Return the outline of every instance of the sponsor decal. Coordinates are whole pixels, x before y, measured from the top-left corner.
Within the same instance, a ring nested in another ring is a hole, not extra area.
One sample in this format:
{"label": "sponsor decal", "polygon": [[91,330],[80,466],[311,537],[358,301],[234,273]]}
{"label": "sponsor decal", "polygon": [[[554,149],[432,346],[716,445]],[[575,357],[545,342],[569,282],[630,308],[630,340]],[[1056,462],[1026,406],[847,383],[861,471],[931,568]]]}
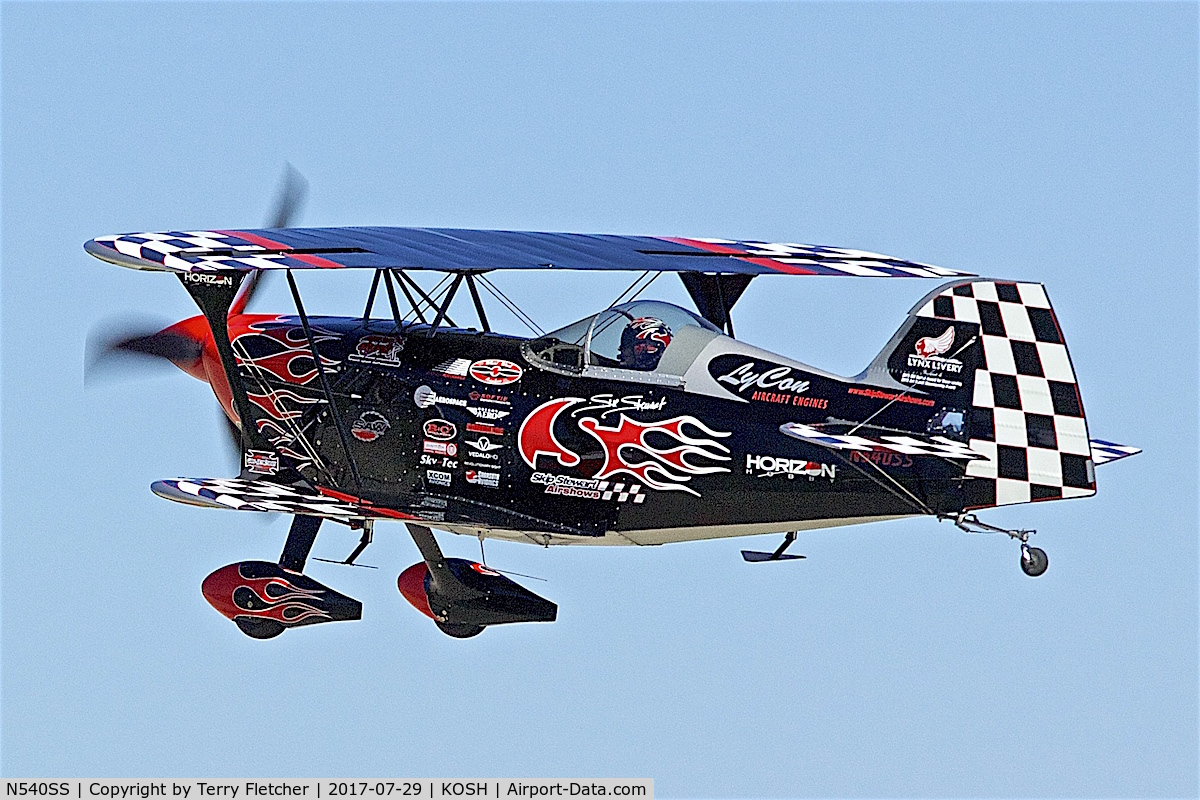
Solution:
{"label": "sponsor decal", "polygon": [[452,475],[450,472],[430,469],[426,471],[426,478],[429,483],[437,486],[448,487],[451,485]]}
{"label": "sponsor decal", "polygon": [[487,434],[497,436],[501,436],[505,434],[505,429],[501,427],[484,423],[472,422],[468,422],[465,427],[468,432]]}
{"label": "sponsor decal", "polygon": [[810,481],[818,477],[827,478],[832,482],[836,475],[837,466],[805,460],[764,455],[746,454],[746,474],[753,474],[758,478],[767,478],[785,474],[791,480],[798,476],[807,476]]}
{"label": "sponsor decal", "polygon": [[[709,365],[709,371],[716,381],[733,394],[750,400],[809,408],[824,409],[828,407],[828,399],[807,396],[812,383],[803,373],[791,367],[753,359],[730,356],[716,359]],[[729,370],[725,366],[740,361]]]}
{"label": "sponsor decal", "polygon": [[490,488],[498,488],[500,475],[496,472],[490,472],[479,470],[467,470],[465,473],[465,478],[468,483],[484,486]]}
{"label": "sponsor decal", "polygon": [[[661,491],[682,491],[698,496],[698,492],[686,485],[695,476],[731,471],[717,462],[729,461],[728,448],[716,441],[731,434],[713,430],[693,416],[679,416],[663,421],[641,422],[622,413],[615,425],[604,425],[595,417],[581,417],[574,420],[576,431],[583,431],[600,444],[604,462],[593,477],[602,480],[621,474],[632,476],[651,488]],[[581,456],[558,440],[555,428],[563,411],[586,400],[570,397],[546,401],[524,420],[518,434],[518,448],[525,463],[537,471],[540,459],[553,459],[561,467],[571,468],[581,464]]]}
{"label": "sponsor decal", "polygon": [[905,369],[901,370],[900,382],[912,386],[918,386],[947,391],[953,391],[962,387],[963,362],[955,358],[943,355],[951,350],[955,341],[955,329],[953,325],[949,325],[944,332],[935,337],[928,336],[917,339],[914,343],[912,352],[906,356]]}
{"label": "sponsor decal", "polygon": [[400,362],[399,355],[404,347],[404,337],[376,334],[369,334],[359,339],[355,346],[355,351],[348,356],[349,360],[388,366],[398,366]]}
{"label": "sponsor decal", "polygon": [[440,395],[427,385],[421,385],[414,392],[414,402],[420,409],[428,408],[436,404],[441,404],[461,407],[465,407],[468,402],[464,399],[456,398]]}
{"label": "sponsor decal", "polygon": [[485,453],[503,448],[503,444],[491,441],[487,436],[480,435],[474,440],[464,439],[464,443],[470,447]]}
{"label": "sponsor decal", "polygon": [[828,409],[828,399],[813,397],[802,395],[795,395],[763,391],[756,391],[751,395],[750,400],[802,407],[821,409]]}
{"label": "sponsor decal", "polygon": [[531,483],[544,486],[544,493],[581,499],[596,500],[615,500],[619,502],[631,501],[636,504],[642,503],[645,497],[639,484],[628,484],[592,478],[585,478],[535,471],[530,478]]}
{"label": "sponsor decal", "polygon": [[499,577],[501,574],[483,565],[478,563],[471,563],[471,569],[480,574]]}
{"label": "sponsor decal", "polygon": [[433,455],[423,454],[420,459],[420,465],[430,467],[442,467],[448,469],[458,469],[458,461],[451,458],[432,456]]}
{"label": "sponsor decal", "polygon": [[935,405],[935,401],[929,398],[907,395],[863,387],[851,387],[847,389],[847,394],[877,399],[931,407]]}
{"label": "sponsor decal", "polygon": [[863,452],[855,450],[850,450],[850,462],[865,463],[869,462],[879,466],[897,468],[908,468],[913,466],[914,462],[912,455],[892,452],[880,451]]}
{"label": "sponsor decal", "polygon": [[523,374],[523,369],[513,362],[502,359],[485,359],[476,361],[469,366],[469,373],[473,379],[484,384],[498,386],[511,384],[520,380]]}
{"label": "sponsor decal", "polygon": [[277,454],[269,451],[247,450],[244,455],[244,466],[250,472],[255,474],[274,475],[279,471],[279,458]]}
{"label": "sponsor decal", "polygon": [[186,282],[195,285],[223,286],[232,287],[234,283],[232,276],[209,273],[187,272],[179,273]]}
{"label": "sponsor decal", "polygon": [[431,371],[444,377],[459,380],[464,380],[470,367],[471,363],[469,359],[459,358],[454,359],[449,359],[433,367]]}
{"label": "sponsor decal", "polygon": [[617,397],[611,394],[598,394],[591,397],[588,404],[572,411],[571,416],[597,410],[602,412],[598,415],[602,420],[613,413],[660,411],[664,409],[667,401],[666,397],[655,400],[646,400],[643,395],[628,395],[621,397]]}
{"label": "sponsor decal", "polygon": [[457,455],[458,449],[456,444],[452,442],[448,442],[425,440],[423,442],[423,452],[452,457]]}
{"label": "sponsor decal", "polygon": [[424,435],[429,439],[440,441],[447,441],[452,440],[457,437],[458,433],[457,428],[453,423],[443,419],[437,418],[425,422],[424,427]]}
{"label": "sponsor decal", "polygon": [[467,411],[474,416],[481,419],[490,420],[494,420],[501,419],[509,415],[511,411],[488,407],[467,406]]}
{"label": "sponsor decal", "polygon": [[351,427],[351,433],[357,440],[365,442],[372,442],[385,434],[390,427],[390,422],[380,413],[373,411],[366,411],[361,414]]}
{"label": "sponsor decal", "polygon": [[508,396],[496,393],[472,391],[468,395],[470,399],[475,402],[491,403],[501,405],[510,405],[510,400]]}

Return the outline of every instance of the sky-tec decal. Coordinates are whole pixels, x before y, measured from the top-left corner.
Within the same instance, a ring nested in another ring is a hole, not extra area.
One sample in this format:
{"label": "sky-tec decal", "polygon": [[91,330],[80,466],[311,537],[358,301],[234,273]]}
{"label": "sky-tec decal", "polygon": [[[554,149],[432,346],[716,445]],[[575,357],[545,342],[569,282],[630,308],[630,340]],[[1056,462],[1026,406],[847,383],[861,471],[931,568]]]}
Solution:
{"label": "sky-tec decal", "polygon": [[818,477],[827,478],[832,482],[836,476],[837,466],[804,460],[766,455],[746,454],[746,473],[751,474],[758,478],[767,478],[785,474],[789,480],[799,476],[808,477],[810,481]]}
{"label": "sky-tec decal", "polygon": [[384,435],[391,426],[390,422],[380,413],[373,411],[364,411],[351,426],[351,434],[361,442],[372,442]]}
{"label": "sky-tec decal", "polygon": [[388,366],[397,366],[401,364],[399,356],[404,347],[404,338],[400,336],[369,334],[359,339],[355,346],[354,352],[347,356],[348,360]]}
{"label": "sky-tec decal", "polygon": [[511,384],[520,380],[523,374],[523,368],[510,361],[503,359],[482,359],[470,364],[469,372],[472,378],[477,381],[489,385],[498,386]]}
{"label": "sky-tec decal", "polygon": [[[600,443],[603,462],[593,478],[603,480],[622,473],[633,476],[651,488],[661,491],[683,491],[699,496],[699,492],[685,485],[692,477],[731,471],[726,467],[711,462],[729,461],[728,448],[715,440],[731,434],[712,430],[693,416],[679,416],[659,422],[639,422],[622,413],[615,426],[605,425],[595,417],[583,416],[572,419],[578,428]],[[572,467],[580,464],[581,456],[563,445],[553,429],[564,409],[586,401],[581,398],[561,398],[544,403],[525,419],[518,434],[518,447],[524,463],[537,470],[539,457],[553,457],[561,467]],[[670,447],[658,447],[651,439],[661,443],[672,442]]]}

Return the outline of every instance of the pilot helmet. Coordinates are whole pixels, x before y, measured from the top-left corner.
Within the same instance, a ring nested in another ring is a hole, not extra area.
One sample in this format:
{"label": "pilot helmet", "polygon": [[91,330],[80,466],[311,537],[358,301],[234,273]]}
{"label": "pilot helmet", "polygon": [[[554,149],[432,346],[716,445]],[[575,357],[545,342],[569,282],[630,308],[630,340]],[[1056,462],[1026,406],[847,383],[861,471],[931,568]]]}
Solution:
{"label": "pilot helmet", "polygon": [[622,333],[620,349],[621,365],[627,368],[648,371],[656,368],[663,352],[672,339],[671,329],[662,320],[652,317],[640,317],[628,323]]}

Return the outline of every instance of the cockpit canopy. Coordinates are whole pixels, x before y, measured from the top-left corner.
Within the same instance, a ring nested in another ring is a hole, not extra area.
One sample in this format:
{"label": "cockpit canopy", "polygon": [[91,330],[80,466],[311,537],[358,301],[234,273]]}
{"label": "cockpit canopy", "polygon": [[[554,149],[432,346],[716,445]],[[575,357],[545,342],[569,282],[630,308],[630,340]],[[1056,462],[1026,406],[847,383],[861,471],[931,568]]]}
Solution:
{"label": "cockpit canopy", "polygon": [[581,374],[621,370],[628,378],[640,373],[647,375],[681,376],[706,344],[720,334],[720,330],[700,316],[678,306],[661,301],[641,300],[613,307],[552,332],[530,343],[526,352],[532,361],[552,370]]}

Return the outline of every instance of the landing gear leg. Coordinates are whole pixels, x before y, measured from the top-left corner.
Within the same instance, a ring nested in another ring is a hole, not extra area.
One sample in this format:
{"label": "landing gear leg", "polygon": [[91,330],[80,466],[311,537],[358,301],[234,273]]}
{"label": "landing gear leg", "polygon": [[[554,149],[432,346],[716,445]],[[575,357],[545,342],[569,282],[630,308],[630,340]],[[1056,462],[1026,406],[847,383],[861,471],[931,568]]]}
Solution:
{"label": "landing gear leg", "polygon": [[1021,552],[1020,565],[1025,574],[1031,577],[1038,577],[1048,569],[1048,557],[1044,550],[1028,545],[1029,536],[1037,531],[1027,530],[1003,529],[983,522],[974,514],[961,513],[955,516],[939,515],[940,520],[948,519],[953,520],[955,526],[967,533],[1001,533],[1021,542]]}

